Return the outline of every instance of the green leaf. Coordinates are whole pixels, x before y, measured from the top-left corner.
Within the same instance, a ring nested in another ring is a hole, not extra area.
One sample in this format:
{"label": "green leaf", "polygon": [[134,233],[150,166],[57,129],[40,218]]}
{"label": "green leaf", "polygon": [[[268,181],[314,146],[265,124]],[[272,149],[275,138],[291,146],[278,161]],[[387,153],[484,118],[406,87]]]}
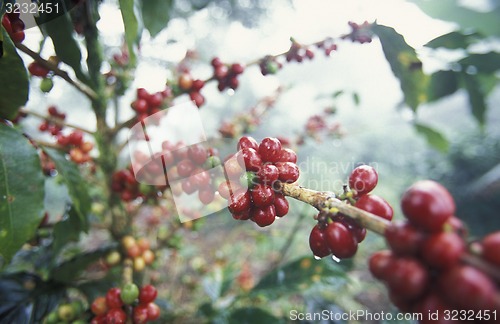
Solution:
{"label": "green leaf", "polygon": [[355,105],[358,106],[359,106],[360,102],[360,97],[358,93],[357,92],[353,92],[352,94],[352,98]]}
{"label": "green leaf", "polygon": [[[0,80],[2,80],[2,86],[0,86],[0,117],[3,118],[11,119],[15,118],[20,107],[24,105],[28,100],[29,94],[29,81],[27,71],[22,60],[17,51],[12,41],[2,26],[0,26],[0,44],[3,44],[3,56],[0,56]],[[1,42],[1,38],[3,35],[3,42]]]}
{"label": "green leaf", "polygon": [[490,52],[482,54],[471,54],[464,58],[458,61],[458,63],[465,67],[470,66],[474,66],[477,70],[477,72],[482,73],[492,73],[495,71],[500,69],[500,53],[496,52]]}
{"label": "green leaf", "polygon": [[240,308],[233,311],[230,315],[228,321],[229,324],[237,323],[240,324],[251,324],[255,323],[264,324],[274,324],[285,323],[285,321],[281,320],[274,316],[270,313],[260,308],[254,307],[246,307],[244,308]]}
{"label": "green leaf", "polygon": [[435,49],[437,48],[458,49],[464,49],[479,39],[480,35],[477,33],[473,33],[465,34],[458,31],[454,31],[447,34],[442,35],[430,41],[426,44],[424,46]]}
{"label": "green leaf", "polygon": [[352,263],[348,260],[337,263],[328,258],[320,260],[315,260],[310,256],[297,259],[287,264],[282,267],[275,270],[263,277],[257,285],[253,289],[250,293],[255,294],[264,293],[270,295],[280,294],[281,295],[299,293],[310,287],[315,283],[333,278],[347,279],[346,271]]}
{"label": "green leaf", "polygon": [[422,70],[422,63],[417,56],[415,50],[405,42],[403,36],[396,32],[393,28],[381,25],[374,24],[372,30],[379,38],[386,58],[389,63],[394,74],[399,80],[404,96],[405,103],[415,111],[420,104],[427,101],[427,89],[429,82],[429,76],[425,75]]}
{"label": "green leaf", "polygon": [[42,323],[45,316],[54,309],[63,297],[66,288],[53,282],[43,282],[40,277],[24,272],[19,272],[0,277],[0,318],[3,323]]}
{"label": "green leaf", "polygon": [[131,65],[135,65],[136,58],[135,51],[135,45],[139,43],[141,33],[139,27],[139,22],[135,10],[134,0],[119,0],[120,8],[124,25],[125,31],[125,40],[127,44],[129,53],[130,61]]}
{"label": "green leaf", "polygon": [[77,166],[72,162],[68,161],[63,153],[54,149],[48,148],[44,148],[45,153],[52,159],[56,166],[57,171],[61,174],[61,178],[65,182],[72,200],[73,206],[80,219],[80,221],[85,231],[88,229],[88,225],[87,216],[90,210],[91,202],[86,183],[84,179],[82,178]]}
{"label": "green leaf", "polygon": [[65,246],[70,242],[78,242],[81,232],[87,231],[87,222],[83,223],[78,215],[72,207],[67,214],[66,219],[60,221],[55,224],[53,233],[54,239],[53,245],[54,253],[57,253]]}
{"label": "green leaf", "polygon": [[443,134],[432,128],[428,126],[419,123],[415,123],[415,128],[417,132],[421,135],[426,138],[427,142],[434,148],[442,153],[446,153],[449,149],[449,141],[445,138]]}
{"label": "green leaf", "polygon": [[485,124],[485,118],[487,107],[486,105],[484,92],[483,92],[476,76],[463,73],[462,77],[464,81],[465,87],[468,93],[469,101],[471,107],[471,111],[473,116],[481,126]]}
{"label": "green leaf", "polygon": [[[82,59],[82,56],[80,48],[76,40],[73,36],[73,25],[71,21],[69,13],[62,14],[54,11],[50,14],[45,13],[40,15],[36,20],[42,31],[52,39],[56,55],[60,60],[70,66],[74,71],[77,78],[81,81],[87,84],[89,83],[88,75],[83,71],[81,63]],[[64,9],[64,5],[61,0],[56,0],[60,7]]]}
{"label": "green leaf", "polygon": [[459,88],[459,84],[456,72],[452,71],[446,71],[442,70],[434,73],[430,76],[431,78],[429,87],[428,92],[428,100],[429,102],[437,100],[441,98],[452,94],[456,92]]}
{"label": "green leaf", "polygon": [[500,81],[500,78],[498,77],[494,74],[490,73],[491,74],[477,74],[475,75],[478,80],[480,84],[480,87],[484,94],[486,96],[490,94],[492,90],[493,91]]}
{"label": "green leaf", "polygon": [[103,247],[91,252],[83,253],[76,256],[69,260],[64,262],[52,270],[50,277],[51,278],[59,283],[69,284],[73,283],[80,273],[83,271],[92,263],[107,255],[111,251],[117,247],[111,246],[106,246],[108,247]]}
{"label": "green leaf", "polygon": [[173,0],[142,0],[140,3],[144,26],[150,33],[152,37],[156,36],[160,31],[167,27],[168,23],[170,19],[170,12],[172,8],[173,4]]}
{"label": "green leaf", "polygon": [[333,96],[331,97],[336,98],[344,94],[344,90],[338,90],[336,91],[331,95]]}
{"label": "green leaf", "polygon": [[437,1],[419,0],[408,0],[414,3],[423,11],[428,15],[434,18],[447,21],[455,22],[460,25],[461,29],[472,29],[486,36],[496,36],[500,35],[500,26],[498,18],[500,15],[500,6],[496,6],[496,8],[488,12],[483,12],[477,11],[461,6],[459,0],[441,0]]}
{"label": "green leaf", "polygon": [[33,237],[43,217],[44,185],[44,179],[38,154],[36,150],[24,136],[18,131],[0,122],[0,255],[7,263],[22,246],[26,242]]}

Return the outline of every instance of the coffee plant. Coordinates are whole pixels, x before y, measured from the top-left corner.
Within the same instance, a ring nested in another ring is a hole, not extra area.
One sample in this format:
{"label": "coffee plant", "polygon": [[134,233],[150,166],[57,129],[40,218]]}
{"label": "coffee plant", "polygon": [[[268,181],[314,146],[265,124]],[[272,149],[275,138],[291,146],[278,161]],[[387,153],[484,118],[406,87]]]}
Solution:
{"label": "coffee plant", "polygon": [[[168,72],[160,87],[152,91],[133,83],[140,71],[144,44],[152,41],[176,19],[188,19],[187,15],[229,6],[221,1],[120,0],[116,1],[66,0],[20,2],[9,0],[0,2],[0,277],[0,323],[254,323],[312,322],[319,319],[345,323],[344,314],[354,311],[386,312],[386,321],[406,314],[419,323],[497,322],[500,315],[500,230],[494,228],[483,238],[471,233],[447,187],[435,180],[414,179],[395,205],[392,197],[383,196],[390,174],[367,163],[357,163],[348,169],[340,190],[315,190],[303,184],[307,174],[302,163],[312,147],[349,138],[349,130],[344,129],[337,111],[349,90],[338,90],[328,97],[329,107],[309,114],[300,130],[291,134],[274,129],[275,106],[290,88],[281,84],[272,94],[241,107],[241,103],[231,104],[231,114],[219,120],[214,134],[196,143],[167,135],[197,122],[190,114],[209,111],[245,86],[245,74],[256,73],[265,80],[292,67],[331,60],[346,46],[380,48],[400,86],[403,107],[413,115],[411,126],[435,152],[446,153],[452,144],[441,131],[417,119],[420,107],[461,92],[467,96],[471,115],[481,129],[486,128],[490,95],[497,85],[500,55],[495,49],[478,52],[473,45],[498,43],[497,9],[481,13],[447,0],[435,8],[424,1],[412,1],[430,15],[443,20],[455,20],[460,28],[435,38],[424,46],[437,56],[444,50],[461,50],[463,56],[438,72],[428,73],[416,50],[393,28],[374,21],[345,21],[346,31],[308,43],[291,36],[289,47],[281,53],[270,53],[247,62],[231,60],[211,46],[208,58],[190,49],[181,60],[162,65]],[[110,5],[120,12],[124,31],[121,45],[110,44],[98,27]],[[248,24],[248,16],[241,2],[231,3],[233,16]],[[44,99],[58,91],[75,105],[71,107],[64,101],[46,105]],[[479,15],[485,21],[462,21],[455,11]],[[90,108],[84,121],[77,112],[81,100]],[[167,127],[163,122],[181,109],[181,117]],[[258,12],[265,11],[259,1],[248,1]],[[271,247],[272,237],[279,237],[282,248]],[[349,322],[369,321],[365,312]],[[351,100],[357,106],[362,98],[353,91]],[[146,144],[147,151],[134,150],[135,143]],[[331,162],[335,162],[335,152],[326,152]]]}

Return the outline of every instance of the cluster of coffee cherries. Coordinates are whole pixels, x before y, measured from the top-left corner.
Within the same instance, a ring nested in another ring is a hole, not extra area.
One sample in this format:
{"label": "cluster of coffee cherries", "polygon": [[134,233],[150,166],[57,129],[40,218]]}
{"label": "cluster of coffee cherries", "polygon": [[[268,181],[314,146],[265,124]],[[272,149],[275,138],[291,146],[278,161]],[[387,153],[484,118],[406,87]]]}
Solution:
{"label": "cluster of coffee cherries", "polygon": [[332,38],[328,38],[324,40],[317,43],[316,44],[317,48],[323,50],[325,55],[329,57],[332,52],[337,50],[337,45]]}
{"label": "cluster of coffee cherries", "polygon": [[153,93],[149,93],[146,89],[142,88],[137,88],[137,98],[131,104],[132,109],[136,112],[138,119],[142,121],[149,116],[154,114],[160,111],[163,103],[165,99],[172,96],[172,92],[170,88],[166,87],[163,91]]}
{"label": "cluster of coffee cherries", "polygon": [[25,38],[25,31],[24,33],[25,26],[24,22],[20,18],[20,12],[10,12],[5,14],[2,18],[2,24],[14,43],[21,43]]}
{"label": "cluster of coffee cherries", "polygon": [[47,111],[51,119],[46,119],[40,124],[39,129],[42,132],[48,132],[54,136],[55,136],[59,135],[63,128],[63,127],[60,123],[56,123],[52,120],[60,121],[58,122],[62,122],[66,119],[66,114],[62,112],[58,111],[57,107],[55,106],[49,106]]}
{"label": "cluster of coffee cherries", "polygon": [[[137,152],[133,155],[141,176],[144,180],[152,183],[159,177],[165,180],[166,184],[171,188],[173,194],[178,196],[184,193],[190,195],[197,193],[199,200],[202,204],[207,205],[213,201],[215,197],[214,182],[215,175],[211,174],[209,170],[221,164],[218,154],[218,150],[212,147],[206,147],[202,144],[186,145],[181,141],[177,142],[165,141],[162,144],[162,151],[155,154],[152,159],[147,155],[142,152]],[[133,177],[133,173],[127,172],[127,182],[131,181]],[[165,170],[168,177],[165,177]]]}
{"label": "cluster of coffee cherries", "polygon": [[312,60],[313,59],[315,54],[314,53],[308,46],[305,46],[299,43],[292,38],[291,39],[292,43],[289,50],[288,51],[285,56],[286,61],[289,62],[295,61],[299,63],[303,61],[304,59],[308,59]]}
{"label": "cluster of coffee cherries", "polygon": [[84,311],[84,307],[81,301],[73,301],[73,302],[61,304],[57,308],[57,309],[49,313],[44,319],[43,324],[56,324],[63,323],[80,324],[84,324],[88,322],[84,318],[85,316]]}
{"label": "cluster of coffee cherries", "polygon": [[223,63],[219,57],[216,57],[211,60],[211,64],[213,68],[213,78],[218,81],[218,88],[221,92],[228,88],[235,90],[239,85],[238,76],[243,73],[245,69],[244,65],[237,63],[230,64],[230,65]]}
{"label": "cluster of coffee cherries", "polygon": [[215,198],[215,181],[214,176],[208,171],[221,163],[216,149],[212,148],[207,148],[200,144],[185,146],[181,143],[173,144],[167,141],[162,144],[165,150],[163,156],[169,177],[173,179],[177,177],[184,178],[171,187],[175,196],[183,192],[189,195],[198,193],[198,199],[202,204],[207,205],[211,203]]}
{"label": "cluster of coffee cherries", "polygon": [[[126,257],[131,259],[133,263],[133,270],[139,272],[143,271],[146,266],[150,265],[154,262],[155,258],[155,254],[151,249],[150,242],[147,238],[143,237],[137,239],[130,235],[127,235],[122,238],[121,242],[123,251]],[[106,261],[108,265],[115,265],[121,261],[121,255],[113,252],[107,256]]]}
{"label": "cluster of coffee cherries", "polygon": [[[473,312],[473,321],[479,321],[480,311],[497,309],[499,305],[494,303],[499,288],[488,275],[475,267],[462,263],[463,257],[467,255],[466,232],[460,220],[454,216],[455,210],[454,200],[446,188],[434,181],[426,180],[417,182],[405,191],[401,201],[401,207],[407,221],[389,225],[384,233],[390,249],[374,253],[369,260],[369,268],[374,277],[384,282],[388,288],[391,301],[402,311],[423,313],[424,319],[423,323],[432,322],[426,318],[427,314],[439,312],[439,320],[444,321],[445,310],[465,311],[467,315]],[[486,237],[481,243],[482,251],[478,254],[493,266],[500,266],[500,231]]]}
{"label": "cluster of coffee cherries", "polygon": [[76,130],[66,135],[62,134],[63,127],[60,123],[54,122],[54,120],[62,122],[66,119],[66,114],[58,111],[55,106],[50,106],[48,109],[48,113],[51,119],[46,119],[40,124],[39,129],[42,132],[49,132],[51,135],[56,136],[57,144],[61,146],[68,151],[70,159],[77,164],[82,164],[91,161],[90,153],[93,148],[93,143],[84,140],[84,136],[82,132],[78,130]]}
{"label": "cluster of coffee cherries", "polygon": [[[357,251],[358,243],[362,242],[366,235],[366,229],[362,227],[354,220],[340,213],[333,211],[326,210],[320,212],[317,217],[318,223],[311,231],[309,239],[309,245],[316,259],[322,258],[331,254],[339,259],[348,258],[352,257]],[[378,182],[378,175],[376,171],[373,167],[366,165],[361,165],[354,169],[349,176],[349,186],[352,191],[347,191],[343,198],[352,203],[357,207],[389,221],[393,219],[393,210],[389,203],[379,196],[370,193],[376,186]]]}
{"label": "cluster of coffee cherries", "polygon": [[361,43],[361,44],[365,43],[369,43],[372,41],[373,33],[371,29],[372,25],[372,24],[367,21],[366,21],[361,24],[360,24],[350,21],[348,23],[351,28],[351,33],[347,34],[341,38],[349,38],[351,41]]}
{"label": "cluster of coffee cherries", "polygon": [[251,220],[261,227],[269,226],[275,221],[276,217],[283,217],[288,213],[289,205],[287,200],[278,190],[281,182],[288,183],[294,183],[299,177],[299,170],[296,164],[297,156],[293,149],[283,148],[281,142],[276,138],[265,137],[259,144],[253,137],[245,136],[239,140],[237,148],[238,152],[225,162],[224,167],[228,180],[221,183],[218,189],[221,196],[228,200],[228,208],[234,219],[245,220]]}
{"label": "cluster of coffee cherries", "polygon": [[327,136],[342,137],[342,131],[341,124],[337,121],[333,121],[330,123],[328,123],[328,119],[333,113],[328,108],[321,114],[316,114],[309,117],[304,127],[304,132],[301,137],[304,139],[307,137],[314,139],[319,142],[322,141],[323,137]]}
{"label": "cluster of coffee cherries", "polygon": [[[131,166],[127,167],[129,168],[122,169],[115,172],[112,176],[111,190],[115,193],[119,195],[122,201],[127,202],[135,200],[139,198],[144,200],[153,199],[157,199],[166,188],[166,185],[150,186],[141,186],[139,182],[135,179],[134,173]],[[161,171],[162,176],[164,171]]]}
{"label": "cluster of coffee cherries", "polygon": [[69,149],[69,153],[70,159],[74,162],[78,164],[82,164],[91,161],[90,153],[93,148],[93,143],[84,141],[84,137],[81,131],[76,130],[72,132],[67,135],[64,135],[61,133],[57,135],[57,143],[67,149]]}
{"label": "cluster of coffee cherries", "polygon": [[108,290],[105,296],[98,297],[91,303],[91,312],[95,315],[90,322],[92,324],[123,324],[127,323],[142,324],[157,320],[160,316],[160,308],[154,302],[157,296],[157,291],[155,287],[151,285],[145,285],[139,289],[137,285],[130,283],[124,285],[122,288],[114,287]]}
{"label": "cluster of coffee cherries", "polygon": [[202,79],[194,79],[189,72],[185,72],[179,76],[177,83],[179,90],[183,93],[188,93],[191,100],[195,103],[197,107],[201,107],[204,104],[205,100],[204,96],[200,92],[203,87],[204,87],[205,83]]}

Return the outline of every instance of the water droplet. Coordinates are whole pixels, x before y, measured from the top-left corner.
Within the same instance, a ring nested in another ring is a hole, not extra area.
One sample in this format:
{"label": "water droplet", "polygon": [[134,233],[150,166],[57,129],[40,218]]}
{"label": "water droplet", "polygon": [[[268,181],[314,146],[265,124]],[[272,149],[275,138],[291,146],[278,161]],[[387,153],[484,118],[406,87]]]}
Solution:
{"label": "water droplet", "polygon": [[317,260],[321,260],[321,257],[314,255],[314,259]]}
{"label": "water droplet", "polygon": [[285,275],[283,271],[281,270],[280,270],[277,275],[278,279],[278,283],[282,283],[285,279]]}
{"label": "water droplet", "polygon": [[333,261],[338,262],[336,263],[340,262],[340,259],[338,258],[334,255],[331,256],[331,257]]}

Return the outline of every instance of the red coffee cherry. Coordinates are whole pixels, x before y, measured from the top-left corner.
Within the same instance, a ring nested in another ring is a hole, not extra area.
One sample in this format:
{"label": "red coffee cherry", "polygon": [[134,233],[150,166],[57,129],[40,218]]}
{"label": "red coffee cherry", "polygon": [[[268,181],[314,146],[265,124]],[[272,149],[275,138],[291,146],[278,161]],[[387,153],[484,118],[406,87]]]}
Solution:
{"label": "red coffee cherry", "polygon": [[454,324],[461,323],[463,322],[451,320],[451,317],[445,315],[445,311],[449,311],[453,309],[451,306],[447,305],[437,293],[431,292],[424,297],[414,308],[413,312],[417,313],[426,314],[436,314],[438,315],[437,319],[431,319],[427,316],[423,316],[422,320],[419,322],[422,324]]}
{"label": "red coffee cherry", "polygon": [[125,324],[127,319],[127,315],[126,314],[122,309],[118,308],[114,308],[109,311],[106,315],[106,322],[110,324]]}
{"label": "red coffee cherry", "polygon": [[248,136],[242,136],[238,142],[237,149],[240,150],[247,148],[251,148],[257,151],[258,151],[259,145],[257,141],[252,137]]}
{"label": "red coffee cherry", "polygon": [[331,254],[331,252],[328,246],[325,235],[325,230],[321,228],[318,223],[312,230],[309,237],[309,246],[315,257],[322,258]]}
{"label": "red coffee cherry", "polygon": [[192,161],[186,159],[181,161],[177,164],[177,171],[178,175],[182,177],[186,177],[190,176],[193,171],[195,167],[195,166]]}
{"label": "red coffee cherry", "polygon": [[278,139],[274,138],[267,137],[262,140],[262,141],[259,146],[259,147],[258,151],[261,157],[264,162],[271,162],[273,163],[278,162],[281,155],[281,152],[282,148],[281,143]]}
{"label": "red coffee cherry", "polygon": [[363,195],[368,193],[372,191],[376,187],[378,180],[378,175],[376,171],[373,167],[366,165],[361,165],[354,169],[351,173],[349,179],[349,187],[357,192],[358,195]]}
{"label": "red coffee cherry", "polygon": [[440,232],[432,235],[427,238],[421,247],[421,254],[426,263],[430,266],[441,269],[450,268],[458,263],[462,254],[464,253],[466,248],[465,243],[461,237],[455,233],[451,232]]}
{"label": "red coffee cherry", "polygon": [[250,219],[252,215],[251,214],[251,210],[249,209],[243,212],[239,213],[233,213],[232,216],[234,219],[239,220],[246,220]]}
{"label": "red coffee cherry", "polygon": [[281,150],[278,162],[289,162],[296,163],[297,161],[297,157],[296,153],[292,150],[288,148],[285,148]]}
{"label": "red coffee cherry", "polygon": [[42,66],[38,63],[37,62],[33,62],[29,64],[28,69],[31,75],[44,78],[47,77],[47,76],[50,71],[50,70]]}
{"label": "red coffee cherry", "polygon": [[139,293],[139,303],[142,304],[148,304],[152,302],[156,299],[157,295],[157,289],[152,285],[146,285],[142,287],[141,286]]}
{"label": "red coffee cherry", "polygon": [[250,216],[253,221],[258,225],[261,227],[269,226],[270,225],[274,222],[276,217],[276,213],[274,205],[273,206],[272,204],[265,207],[253,207],[250,212]]}
{"label": "red coffee cherry", "polygon": [[397,223],[391,224],[386,228],[385,233],[385,238],[388,244],[391,248],[393,252],[399,255],[406,256],[416,256],[425,238],[425,234],[420,231],[410,224],[406,222],[399,222]]}
{"label": "red coffee cherry", "polygon": [[241,213],[251,208],[251,201],[250,194],[247,190],[239,189],[230,196],[228,209],[232,212],[230,213],[236,214]]}
{"label": "red coffee cherry", "polygon": [[352,232],[358,243],[362,242],[365,238],[367,233],[366,229],[359,225],[359,223],[355,220],[351,218],[341,214],[337,214],[333,219],[334,221],[342,223],[348,230]]}
{"label": "red coffee cherry", "polygon": [[242,154],[246,170],[251,171],[258,172],[262,165],[262,161],[261,158],[257,152],[257,151],[251,148],[246,148],[241,150],[241,154]]}
{"label": "red coffee cherry", "polygon": [[274,202],[275,196],[274,192],[271,187],[268,186],[263,184],[258,184],[252,188],[251,191],[251,195],[253,203],[254,206],[259,207],[265,207],[272,204]]}
{"label": "red coffee cherry", "polygon": [[372,254],[369,260],[369,269],[373,276],[378,279],[385,281],[391,274],[391,265],[395,258],[394,254],[389,250],[383,250]]}
{"label": "red coffee cherry", "polygon": [[263,184],[269,185],[272,186],[278,179],[280,174],[278,169],[275,165],[269,164],[265,164],[258,170],[257,174],[259,181]]}
{"label": "red coffee cherry", "polygon": [[211,203],[215,198],[215,194],[214,189],[209,186],[207,187],[206,187],[199,189],[198,196],[199,199],[202,204],[207,205]]}
{"label": "red coffee cherry", "polygon": [[147,305],[140,304],[135,307],[134,306],[132,317],[133,315],[133,320],[134,324],[143,324],[147,323],[149,315],[148,312],[148,305]]}
{"label": "red coffee cherry", "polygon": [[406,300],[414,300],[423,295],[423,294],[427,289],[429,281],[429,277],[427,269],[418,261],[414,258],[398,258],[391,262],[391,274],[386,279],[389,289],[400,297]]}
{"label": "red coffee cherry", "polygon": [[109,289],[106,295],[106,303],[109,309],[121,308],[123,305],[123,303],[120,296],[121,292],[120,288],[112,288],[110,289]]}
{"label": "red coffee cherry", "polygon": [[362,209],[366,211],[374,214],[380,217],[388,220],[392,220],[393,216],[393,210],[389,203],[379,196],[370,194],[367,194],[360,197],[356,202],[355,207]]}
{"label": "red coffee cherry", "polygon": [[279,173],[279,180],[283,182],[290,183],[292,183],[298,180],[299,176],[299,170],[297,165],[291,162],[278,162],[275,164],[278,169]]}
{"label": "red coffee cherry", "polygon": [[406,190],[401,201],[401,207],[403,212],[410,222],[428,231],[440,231],[443,225],[448,219],[454,215],[455,211],[455,204],[452,197],[445,187],[435,181],[425,180],[416,183]]}
{"label": "red coffee cherry", "polygon": [[205,102],[205,98],[200,92],[194,91],[196,92],[190,92],[189,95],[191,100],[194,101],[194,102],[197,107],[201,107]]}
{"label": "red coffee cherry", "polygon": [[489,234],[483,238],[482,243],[482,257],[489,262],[495,265],[500,266],[500,231]]}
{"label": "red coffee cherry", "polygon": [[438,281],[439,291],[447,303],[465,310],[484,310],[491,309],[495,294],[495,285],[489,277],[480,271],[470,266],[464,265],[458,265],[443,273],[441,275]]}
{"label": "red coffee cherry", "polygon": [[329,224],[325,230],[325,235],[326,241],[330,250],[332,254],[339,258],[350,258],[356,253],[357,249],[357,242],[352,232],[350,232],[342,223],[334,222]]}
{"label": "red coffee cherry", "polygon": [[201,145],[197,144],[199,145],[193,145],[188,148],[188,158],[195,164],[200,165],[204,164],[208,157],[208,153],[206,149]]}
{"label": "red coffee cherry", "polygon": [[274,203],[276,214],[277,217],[281,217],[285,216],[288,212],[289,208],[289,204],[285,196],[279,193],[275,193]]}
{"label": "red coffee cherry", "polygon": [[150,303],[147,305],[148,313],[148,319],[149,321],[153,321],[157,320],[160,316],[160,308],[154,303]]}

